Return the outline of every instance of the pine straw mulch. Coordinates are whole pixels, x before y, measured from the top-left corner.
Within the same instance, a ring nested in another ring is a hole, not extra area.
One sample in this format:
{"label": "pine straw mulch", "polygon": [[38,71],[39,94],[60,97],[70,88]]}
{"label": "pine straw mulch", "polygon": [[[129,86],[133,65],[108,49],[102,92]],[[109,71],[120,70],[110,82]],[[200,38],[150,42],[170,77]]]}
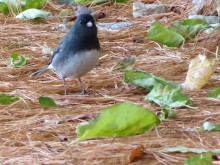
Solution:
{"label": "pine straw mulch", "polygon": [[[46,44],[50,47],[56,46],[65,33],[60,31],[52,31],[53,27],[59,25],[62,21],[56,17],[51,20],[38,23],[15,20],[12,16],[0,15],[1,25],[0,45],[1,49],[0,78],[0,91],[19,96],[21,100],[10,105],[0,105],[0,164],[7,164],[126,164],[128,155],[138,146],[144,145],[145,150],[133,164],[182,164],[189,154],[177,153],[160,153],[156,150],[179,145],[209,149],[215,149],[220,147],[219,139],[220,135],[218,132],[207,132],[203,133],[198,131],[204,121],[218,123],[220,118],[220,102],[207,97],[207,91],[212,87],[220,85],[219,76],[220,69],[218,67],[208,84],[200,91],[184,91],[193,101],[193,106],[198,107],[197,111],[186,108],[177,109],[177,118],[164,121],[153,131],[141,135],[119,138],[95,139],[79,142],[70,146],[70,142],[76,138],[75,129],[77,124],[98,114],[102,108],[119,102],[130,101],[148,108],[158,114],[161,108],[152,103],[144,101],[145,91],[123,82],[123,72],[110,70],[117,60],[132,55],[138,57],[134,68],[151,73],[169,80],[184,81],[190,60],[200,53],[205,53],[208,57],[213,58],[216,47],[220,42],[220,33],[210,34],[201,34],[193,40],[186,43],[183,48],[171,49],[166,48],[146,39],[146,35],[151,23],[155,20],[162,18],[162,14],[136,19],[132,18],[132,5],[124,5],[118,5],[97,7],[106,13],[106,17],[99,22],[124,21],[130,21],[134,23],[134,27],[118,32],[98,31],[103,55],[98,66],[83,78],[88,88],[88,95],[79,95],[79,86],[77,80],[68,80],[68,95],[64,97],[62,82],[54,73],[48,72],[37,78],[28,77],[32,72],[48,63],[49,57],[42,55],[41,47]],[[14,53],[24,54],[28,59],[27,66],[19,68],[9,68],[9,54]],[[41,109],[37,101],[40,95],[50,96],[58,103],[58,108]],[[175,20],[180,20],[187,17],[183,14],[169,13],[165,15],[168,20],[167,25]],[[87,119],[71,120],[71,118],[83,113]],[[66,122],[58,124],[59,120],[65,120]]]}

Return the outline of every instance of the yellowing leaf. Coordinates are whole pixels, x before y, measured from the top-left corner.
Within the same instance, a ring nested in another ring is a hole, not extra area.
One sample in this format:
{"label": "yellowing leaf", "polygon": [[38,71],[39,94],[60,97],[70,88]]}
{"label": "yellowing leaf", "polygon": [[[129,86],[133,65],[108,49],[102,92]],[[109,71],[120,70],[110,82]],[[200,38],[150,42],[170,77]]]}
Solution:
{"label": "yellowing leaf", "polygon": [[182,85],[182,86],[184,89],[197,90],[202,88],[206,83],[212,75],[216,68],[216,61],[214,60],[210,61],[205,55],[201,55],[201,54],[192,60],[189,66],[189,70],[188,70],[185,82]]}

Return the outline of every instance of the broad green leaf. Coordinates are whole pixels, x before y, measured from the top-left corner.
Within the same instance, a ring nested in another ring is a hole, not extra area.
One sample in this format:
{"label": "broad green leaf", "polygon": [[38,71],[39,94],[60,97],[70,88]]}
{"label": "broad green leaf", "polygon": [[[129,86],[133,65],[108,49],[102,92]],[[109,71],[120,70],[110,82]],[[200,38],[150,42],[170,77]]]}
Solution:
{"label": "broad green leaf", "polygon": [[214,125],[213,123],[209,122],[205,122],[204,121],[202,130],[207,131],[220,131],[220,124],[218,124]]}
{"label": "broad green leaf", "polygon": [[203,153],[210,152],[214,154],[220,154],[220,149],[206,150],[207,149],[195,148],[190,148],[183,146],[177,146],[175,147],[165,148],[165,149],[158,151],[161,152],[174,152],[189,153],[196,153],[200,154]]}
{"label": "broad green leaf", "polygon": [[[31,8],[40,8],[44,6],[46,4],[47,0],[0,0],[0,13],[10,13],[8,12],[11,10],[11,11],[15,13],[19,13],[20,11],[25,10]],[[10,8],[10,10],[9,10],[9,6]]]}
{"label": "broad green leaf", "polygon": [[126,69],[132,66],[135,62],[135,58],[133,57],[125,57],[125,58],[118,60],[116,64],[113,66],[112,70],[121,70]]}
{"label": "broad green leaf", "polygon": [[207,27],[208,25],[206,21],[202,19],[188,19],[186,20],[185,20],[181,22],[175,22],[168,28],[171,30],[179,34],[185,38],[186,39],[190,38],[194,38],[198,33],[199,32]]}
{"label": "broad green leaf", "polygon": [[47,107],[56,107],[56,102],[55,104],[54,100],[49,97],[40,96],[38,99],[39,99],[39,102],[41,106],[42,107],[46,108]]}
{"label": "broad green leaf", "polygon": [[208,25],[208,23],[204,20],[206,19],[187,19],[181,22],[182,25],[192,25],[190,26],[197,25]]}
{"label": "broad green leaf", "polygon": [[25,65],[26,63],[26,57],[23,56],[16,53],[11,55],[10,56],[11,66],[16,67],[20,67]]}
{"label": "broad green leaf", "polygon": [[18,14],[16,17],[18,19],[28,20],[41,19],[46,19],[51,15],[53,15],[49,12],[43,11],[44,10],[32,9],[28,9],[24,11],[23,12]]}
{"label": "broad green leaf", "polygon": [[187,159],[184,163],[184,165],[212,165],[212,153],[208,152],[209,153],[198,154],[194,155]]}
{"label": "broad green leaf", "polygon": [[33,8],[37,9],[42,8],[45,4],[46,6],[47,0],[26,0],[26,3],[23,9],[25,10]]}
{"label": "broad green leaf", "polygon": [[24,0],[0,0],[0,12],[3,13],[9,13],[10,10],[9,10],[8,6],[10,6],[10,9],[13,11],[11,12],[18,13],[21,9],[22,11],[22,7],[26,4],[26,1]]}
{"label": "broad green leaf", "polygon": [[208,96],[212,98],[215,98],[220,99],[220,87],[215,87],[209,94],[208,92]]}
{"label": "broad green leaf", "polygon": [[165,85],[169,85],[167,84],[169,83],[164,80],[151,74],[140,71],[127,70],[124,75],[124,79],[126,83],[130,83],[137,86],[147,89],[147,90],[151,90],[155,85],[160,84]]}
{"label": "broad green leaf", "polygon": [[161,121],[168,118],[176,118],[176,112],[173,110],[162,109],[161,112],[160,116],[159,117]]}
{"label": "broad green leaf", "polygon": [[161,122],[160,121],[156,115],[152,112],[142,107],[129,103],[120,103],[106,108],[100,113],[98,117],[92,120],[88,123],[84,125],[78,125],[76,131],[76,132],[78,136],[78,140],[82,140],[91,138],[104,137],[119,137],[132,135],[141,134],[152,129],[157,125]]}
{"label": "broad green leaf", "polygon": [[1,1],[3,0],[0,0],[0,13],[8,13],[9,11],[7,4],[7,3]]}
{"label": "broad green leaf", "polygon": [[163,44],[169,47],[177,47],[182,43],[183,43],[185,39],[179,34],[175,32],[174,32],[166,27],[160,23],[159,22],[155,22],[151,27],[148,33],[148,39],[152,40],[159,43]]}
{"label": "broad green leaf", "polygon": [[181,92],[179,87],[174,87],[169,85],[165,85],[157,84],[159,85],[155,85],[153,89],[151,91],[146,97],[145,99],[149,101],[153,101],[154,102],[162,107],[167,108],[176,108],[184,106],[189,107],[188,105],[191,104],[191,100],[185,95],[182,93]]}
{"label": "broad green leaf", "polygon": [[4,94],[0,94],[0,104],[4,104],[5,105],[15,102],[19,100],[19,97],[13,96],[8,95],[3,93]]}

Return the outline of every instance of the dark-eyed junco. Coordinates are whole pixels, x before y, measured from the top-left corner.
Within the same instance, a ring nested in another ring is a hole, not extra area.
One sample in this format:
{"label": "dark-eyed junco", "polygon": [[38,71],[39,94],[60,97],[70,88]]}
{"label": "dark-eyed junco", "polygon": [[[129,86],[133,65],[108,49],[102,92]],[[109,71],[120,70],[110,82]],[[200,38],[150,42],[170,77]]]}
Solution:
{"label": "dark-eyed junco", "polygon": [[93,69],[98,61],[99,57],[100,46],[99,41],[97,37],[97,28],[94,21],[93,17],[89,14],[80,14],[77,18],[74,24],[70,30],[61,41],[54,51],[51,60],[49,64],[41,69],[31,74],[31,76],[36,76],[41,74],[47,70],[51,70],[56,72],[63,80],[64,89],[64,93],[66,96],[67,92],[66,83],[65,79],[69,77],[78,78],[82,88],[82,93],[85,94],[85,87],[80,78],[80,77],[84,75],[88,72]]}

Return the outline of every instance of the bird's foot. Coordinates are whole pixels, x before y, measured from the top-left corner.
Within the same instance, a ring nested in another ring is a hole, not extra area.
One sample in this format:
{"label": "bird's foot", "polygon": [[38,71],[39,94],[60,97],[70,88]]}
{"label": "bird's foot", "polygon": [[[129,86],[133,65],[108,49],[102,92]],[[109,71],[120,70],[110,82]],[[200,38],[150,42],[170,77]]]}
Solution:
{"label": "bird's foot", "polygon": [[81,93],[82,95],[86,95],[87,93],[87,92],[84,88]]}

